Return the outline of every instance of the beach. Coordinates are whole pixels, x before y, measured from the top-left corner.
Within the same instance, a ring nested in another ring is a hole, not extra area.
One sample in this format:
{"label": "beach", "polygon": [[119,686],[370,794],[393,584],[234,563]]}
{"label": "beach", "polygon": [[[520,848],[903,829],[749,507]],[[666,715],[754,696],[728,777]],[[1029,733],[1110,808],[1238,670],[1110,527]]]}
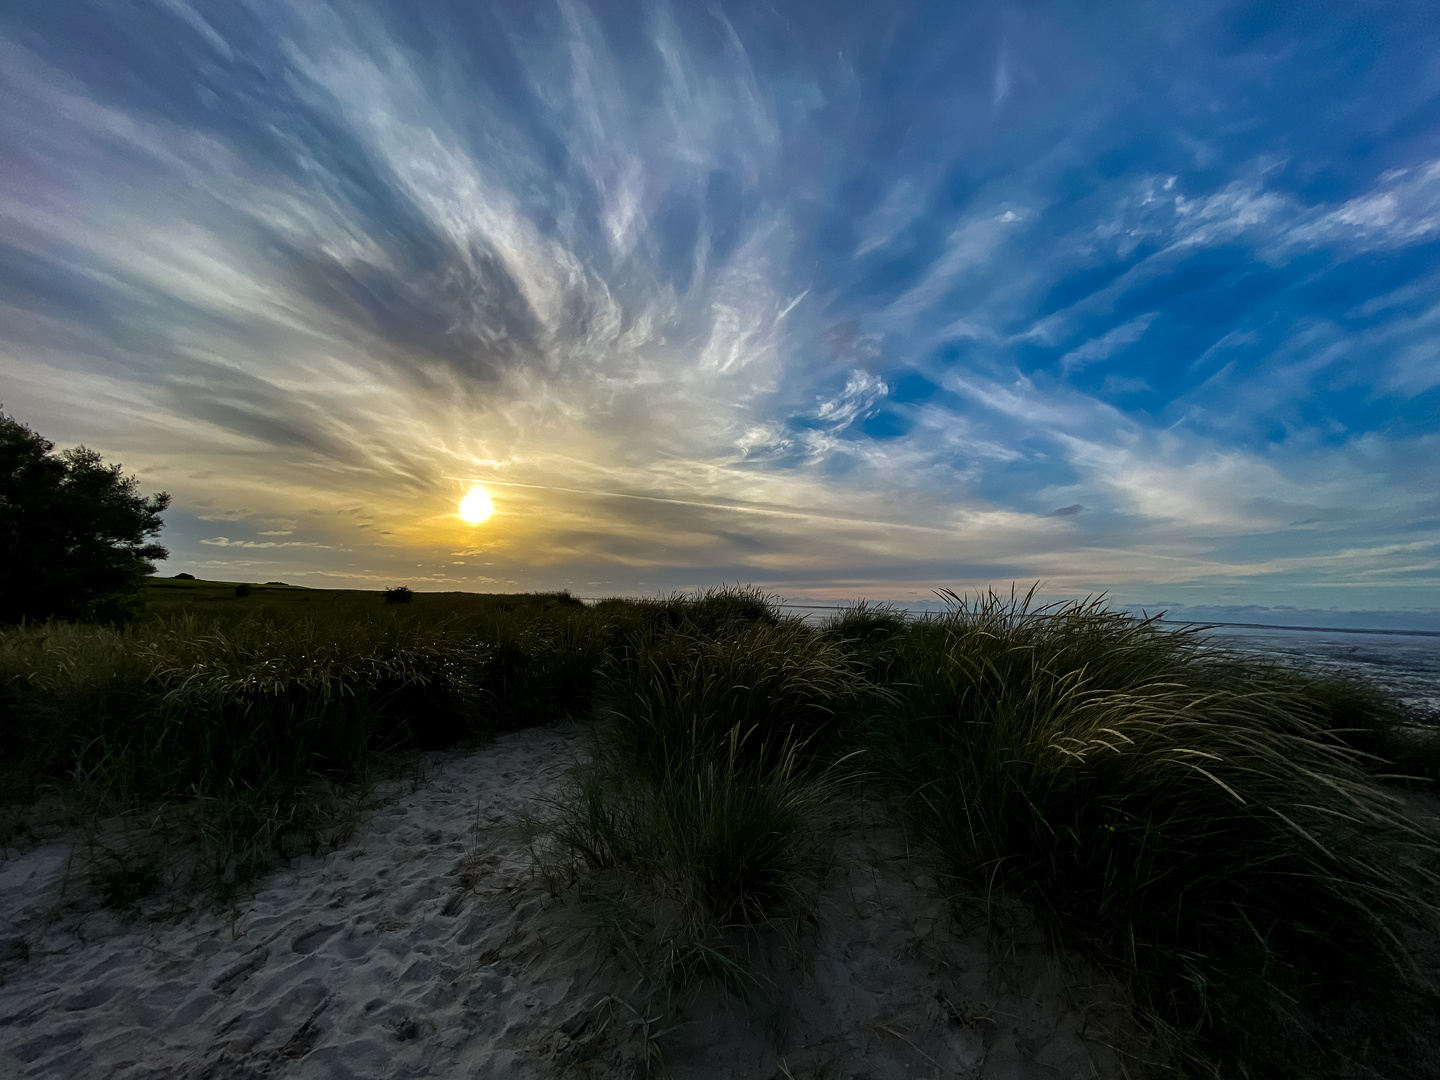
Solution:
{"label": "beach", "polygon": [[[178,917],[159,911],[119,914],[98,906],[81,885],[83,854],[65,837],[4,853],[0,881],[0,1077],[141,1078],[240,1077],[614,1077],[643,1075],[647,1049],[631,976],[584,927],[584,912],[571,895],[551,893],[515,828],[521,814],[539,812],[591,741],[588,726],[562,722],[506,734],[481,747],[420,755],[408,780],[395,782],[347,841],[331,852],[293,859],[227,910],[201,905]],[[709,989],[664,1020],[668,1033],[650,1032],[676,1077],[1108,1077],[1121,1075],[1116,1048],[1136,1045],[1120,988],[1075,957],[1054,953],[1018,907],[998,921],[958,925],[928,866],[883,805],[852,807],[813,921],[751,935],[756,986],[746,1000]]]}

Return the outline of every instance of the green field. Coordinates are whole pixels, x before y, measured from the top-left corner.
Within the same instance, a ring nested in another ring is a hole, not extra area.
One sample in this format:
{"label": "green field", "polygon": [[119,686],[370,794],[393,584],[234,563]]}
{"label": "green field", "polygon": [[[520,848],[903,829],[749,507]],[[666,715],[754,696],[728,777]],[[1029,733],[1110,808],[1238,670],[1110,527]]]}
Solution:
{"label": "green field", "polygon": [[[115,904],[134,901],[180,858],[200,891],[227,898],[289,854],[333,842],[356,812],[357,794],[418,747],[443,747],[570,715],[596,725],[597,755],[576,773],[570,796],[535,828],[545,870],[563,887],[608,905],[610,931],[625,934],[665,910],[670,934],[712,960],[749,928],[807,910],[827,869],[826,816],[857,786],[901,804],[957,906],[969,909],[1003,895],[1027,904],[1061,942],[1124,974],[1175,1070],[1204,1075],[1350,1075],[1369,1059],[1400,1060],[1407,1033],[1435,1010],[1431,982],[1440,845],[1417,800],[1434,778],[1435,740],[1409,733],[1403,709],[1377,689],[1222,650],[1202,637],[1085,603],[1038,608],[1026,597],[953,598],[948,613],[919,620],[862,604],[817,627],[782,614],[769,597],[739,588],[661,600],[583,603],[565,595],[414,594],[401,603],[376,592],[152,578],[143,615],[123,626],[48,623],[0,630],[0,777],[14,840],[35,800],[61,798],[76,818],[107,819],[143,808],[153,827],[97,864],[95,883]],[[707,967],[682,960],[676,970],[698,979]]]}

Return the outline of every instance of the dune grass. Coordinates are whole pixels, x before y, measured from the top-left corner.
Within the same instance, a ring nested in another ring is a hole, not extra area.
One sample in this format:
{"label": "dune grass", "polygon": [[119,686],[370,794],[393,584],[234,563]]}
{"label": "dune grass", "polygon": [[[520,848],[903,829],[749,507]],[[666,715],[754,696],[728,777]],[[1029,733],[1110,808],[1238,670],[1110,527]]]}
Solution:
{"label": "dune grass", "polygon": [[608,945],[626,973],[627,993],[606,1000],[611,1017],[638,1033],[652,1071],[662,1071],[663,1040],[677,1021],[678,1009],[707,983],[747,997],[762,983],[747,963],[756,929],[812,910],[830,862],[826,824],[836,795],[848,778],[842,772],[846,726],[877,691],[846,643],[824,637],[797,619],[782,617],[772,599],[754,590],[723,588],[692,597],[597,607],[617,620],[598,695],[594,754],[574,769],[572,787],[546,814],[532,823],[538,861],[558,889],[575,889],[587,927]]}
{"label": "dune grass", "polygon": [[399,750],[445,745],[498,728],[545,721],[571,710],[586,712],[604,646],[604,625],[568,597],[424,598],[398,608],[373,595],[338,594],[312,602],[296,589],[275,603],[207,588],[210,583],[186,583],[200,600],[120,627],[58,623],[12,628],[0,634],[0,788],[9,800],[33,797],[37,783],[63,786],[76,812],[104,816],[150,806],[149,817],[192,837],[204,853],[197,863],[207,882],[227,889],[267,869],[277,855],[317,843],[345,804],[336,787],[364,783]]}
{"label": "dune grass", "polygon": [[1374,782],[1363,754],[1345,741],[1325,683],[1209,645],[1198,635],[1106,610],[1098,601],[1035,609],[1028,598],[989,594],[967,601],[954,596],[950,613],[909,626],[894,685],[899,706],[871,716],[868,742],[877,765],[896,790],[910,789],[911,814],[942,853],[957,886],[1016,893],[1047,920],[1060,941],[1085,943],[1127,972],[1152,1018],[1239,1075],[1305,1075],[1345,1054],[1327,1041],[1323,1017],[1334,1002],[1367,996],[1396,1003],[1424,984],[1407,946],[1410,935],[1436,933],[1437,842],[1401,797]]}
{"label": "dune grass", "polygon": [[[256,585],[242,598],[231,583],[164,582],[148,616],[121,628],[53,624],[0,631],[0,762],[9,799],[31,797],[37,777],[109,810],[145,808],[150,822],[176,821],[213,881],[232,888],[346,818],[345,798],[402,748],[433,745],[565,715],[594,716],[595,752],[538,827],[535,850],[557,886],[576,890],[645,990],[633,1006],[649,1031],[694,980],[745,983],[735,937],[812,906],[829,865],[825,829],[847,784],[899,800],[930,844],[958,903],[1002,895],[1025,902],[1067,948],[1080,948],[1125,974],[1156,1029],[1170,1034],[1178,1069],[1237,1075],[1363,1075],[1361,1034],[1380,1040],[1434,1002],[1426,977],[1440,938],[1440,847],[1405,790],[1440,778],[1440,740],[1376,688],[1226,650],[1201,635],[1108,610],[1099,600],[1038,608],[1030,596],[953,596],[947,613],[922,619],[862,604],[816,627],[782,615],[773,599],[751,589],[585,605],[563,594],[493,597],[417,593],[401,604],[370,594]],[[152,862],[117,853],[99,886],[124,903],[149,887]]]}
{"label": "dune grass", "polygon": [[1433,788],[1440,783],[1440,715],[1415,716],[1386,691],[1363,680],[1315,671],[1281,670],[1281,675],[1300,684],[1303,693],[1317,704],[1322,721],[1332,735],[1361,753],[1366,770],[1381,780],[1414,788]]}
{"label": "dune grass", "polygon": [[689,926],[719,928],[760,921],[815,884],[824,855],[817,845],[817,814],[835,787],[842,719],[875,690],[846,649],[819,636],[797,619],[781,619],[765,597],[741,590],[717,590],[690,601],[678,599],[654,606],[635,622],[608,662],[600,704],[599,747],[593,761],[580,771],[575,797],[556,822],[555,833],[565,851],[592,870],[624,869],[679,905]]}

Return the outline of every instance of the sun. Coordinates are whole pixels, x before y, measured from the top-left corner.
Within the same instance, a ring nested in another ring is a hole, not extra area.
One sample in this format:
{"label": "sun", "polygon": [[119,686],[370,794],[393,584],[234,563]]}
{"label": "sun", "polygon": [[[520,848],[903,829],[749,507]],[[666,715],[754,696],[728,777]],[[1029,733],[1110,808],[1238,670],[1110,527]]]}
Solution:
{"label": "sun", "polygon": [[483,487],[475,486],[464,496],[459,505],[459,516],[466,522],[473,525],[482,523],[493,514],[493,504],[489,495]]}

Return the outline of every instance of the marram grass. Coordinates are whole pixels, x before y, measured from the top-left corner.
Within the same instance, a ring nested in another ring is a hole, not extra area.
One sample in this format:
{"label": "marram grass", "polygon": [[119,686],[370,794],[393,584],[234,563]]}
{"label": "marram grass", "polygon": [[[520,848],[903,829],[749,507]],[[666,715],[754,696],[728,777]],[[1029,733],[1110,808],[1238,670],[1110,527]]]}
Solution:
{"label": "marram grass", "polygon": [[823,637],[794,619],[735,625],[712,637],[683,626],[658,639],[626,642],[611,662],[603,699],[610,743],[631,757],[641,770],[656,773],[667,769],[672,756],[736,753],[762,770],[788,754],[805,760],[835,756],[843,719],[873,697],[877,690],[866,677],[861,663],[840,643]]}
{"label": "marram grass", "polygon": [[[1173,1034],[1178,1065],[1234,1075],[1363,1075],[1358,1029],[1379,1045],[1435,1000],[1425,967],[1439,940],[1440,852],[1430,823],[1415,814],[1406,787],[1436,781],[1440,743],[1374,687],[1276,665],[1090,602],[1036,608],[1029,597],[954,597],[947,613],[915,621],[885,607],[859,606],[816,628],[782,615],[771,597],[748,589],[585,606],[564,595],[496,598],[416,594],[408,604],[384,604],[379,596],[257,588],[247,598],[201,583],[164,594],[164,611],[120,628],[53,624],[0,631],[0,767],[7,799],[28,798],[37,783],[66,785],[92,805],[180,826],[212,880],[232,888],[282,854],[342,826],[365,782],[392,752],[566,715],[594,717],[597,751],[543,825],[543,860],[593,900],[620,952],[633,956],[660,1001],[707,972],[742,982],[732,935],[811,905],[829,864],[823,839],[842,784],[867,783],[905,803],[959,898],[1020,896],[1064,943],[1123,970],[1158,1030]],[[102,889],[124,903],[149,886],[149,851],[115,850]],[[644,924],[669,927],[646,945]]]}
{"label": "marram grass", "polygon": [[676,599],[652,606],[618,645],[607,665],[597,730],[599,746],[593,761],[579,772],[575,795],[553,823],[562,851],[593,870],[621,869],[677,904],[688,928],[758,923],[814,889],[824,864],[818,817],[834,790],[844,720],[876,691],[848,650],[793,619],[780,618],[764,596],[739,590],[716,590],[691,601]]}
{"label": "marram grass", "polygon": [[0,631],[0,769],[6,798],[26,797],[38,783],[66,783],[71,793],[101,812],[141,805],[184,807],[212,880],[229,886],[267,868],[276,853],[317,842],[345,802],[334,786],[366,782],[394,750],[447,744],[494,729],[588,710],[606,629],[583,605],[546,597],[420,599],[402,606],[365,605],[345,594],[343,604],[317,603],[281,609],[244,598],[223,609],[199,604],[118,627],[52,623]]}
{"label": "marram grass", "polygon": [[1327,1054],[1315,1011],[1340,998],[1422,985],[1406,943],[1407,934],[1436,932],[1437,847],[1404,799],[1368,776],[1365,757],[1335,734],[1325,703],[1298,674],[1218,650],[1196,635],[1106,610],[1095,601],[1032,610],[1028,599],[987,594],[967,601],[954,596],[950,612],[909,627],[894,687],[902,704],[871,717],[869,744],[889,775],[915,792],[909,802],[916,820],[942,851],[955,879],[981,890],[1002,887],[1027,899],[1066,940],[1085,940],[1128,970],[1144,1003],[1160,1021],[1201,1036],[1227,1068],[1283,1072],[1300,1044],[1315,1049],[1302,1072]]}
{"label": "marram grass", "polygon": [[823,865],[814,830],[830,789],[823,778],[801,775],[792,744],[761,768],[744,761],[745,733],[733,728],[729,748],[670,757],[662,770],[642,774],[601,750],[595,759],[577,768],[574,792],[545,825],[570,873],[620,871],[674,911],[676,924],[700,933],[760,922],[804,899]]}

